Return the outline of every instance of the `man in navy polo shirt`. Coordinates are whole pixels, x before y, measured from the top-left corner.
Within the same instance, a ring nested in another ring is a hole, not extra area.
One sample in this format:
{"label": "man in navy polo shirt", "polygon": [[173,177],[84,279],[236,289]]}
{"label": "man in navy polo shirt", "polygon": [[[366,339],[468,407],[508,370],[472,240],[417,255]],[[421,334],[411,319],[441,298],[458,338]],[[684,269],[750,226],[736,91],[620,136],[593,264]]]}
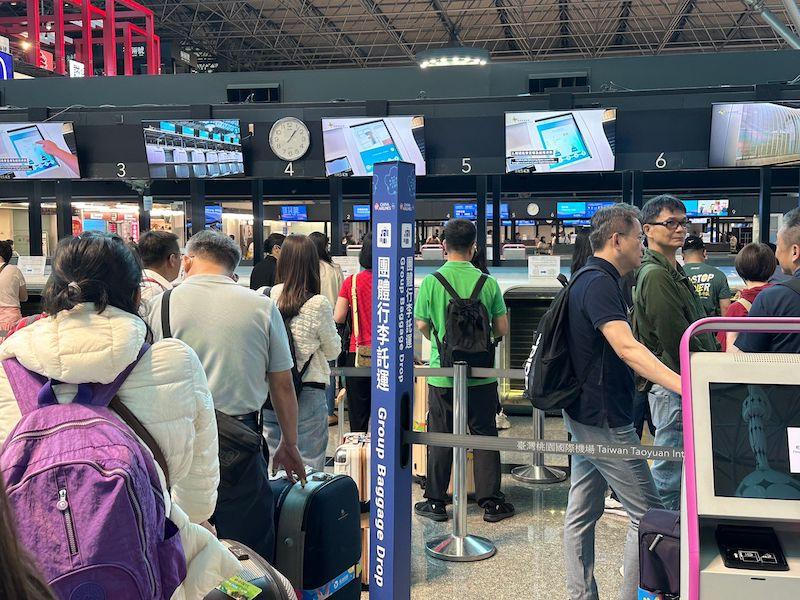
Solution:
{"label": "man in navy polo shirt", "polygon": [[[637,209],[624,203],[600,209],[593,217],[590,241],[594,254],[573,277],[568,298],[568,344],[576,374],[586,374],[581,396],[564,411],[565,424],[575,443],[640,445],[640,441],[633,424],[634,379],[632,371],[675,392],[680,392],[680,378],[634,338],[629,322],[629,310],[618,280],[640,266],[643,252],[642,228]],[[662,507],[646,460],[633,458],[615,459],[576,455],[572,459],[571,484],[565,521],[564,543],[568,594],[572,600],[596,600],[598,595],[594,572],[595,525],[603,514],[606,488],[611,485],[630,519],[624,555],[624,580],[620,597],[624,600],[636,600],[638,584],[638,523],[648,509]]]}
{"label": "man in navy polo shirt", "polygon": [[[766,289],[757,296],[747,316],[754,317],[800,317],[800,208],[795,208],[784,215],[783,224],[778,232],[777,241],[776,256],[783,273],[792,277]],[[787,353],[800,353],[800,334],[792,333],[781,334],[751,333],[744,332],[739,335],[734,344],[728,351]]]}

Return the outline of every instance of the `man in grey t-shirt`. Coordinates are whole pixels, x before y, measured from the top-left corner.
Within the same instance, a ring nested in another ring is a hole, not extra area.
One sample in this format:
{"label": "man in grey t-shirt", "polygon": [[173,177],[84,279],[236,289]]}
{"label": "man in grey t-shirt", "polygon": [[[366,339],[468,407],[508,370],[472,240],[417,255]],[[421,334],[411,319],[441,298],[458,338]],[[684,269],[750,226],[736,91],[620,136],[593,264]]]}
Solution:
{"label": "man in grey t-shirt", "polygon": [[[194,349],[204,367],[217,411],[234,418],[254,431],[261,433],[261,410],[269,394],[281,428],[281,441],[272,459],[274,468],[284,467],[290,476],[306,477],[297,445],[297,404],[291,372],[293,364],[286,331],[279,312],[270,299],[235,283],[233,274],[241,259],[241,251],[234,241],[219,232],[203,231],[194,235],[187,244],[183,262],[186,280],[167,295],[161,294],[145,305],[146,318],[157,340],[165,336],[163,321],[168,316],[169,335],[185,342]],[[258,452],[245,468],[232,472],[221,459],[219,495],[213,521],[220,537],[243,542],[270,561],[274,552],[273,500],[269,483],[265,456]],[[233,450],[220,446],[221,457]]]}

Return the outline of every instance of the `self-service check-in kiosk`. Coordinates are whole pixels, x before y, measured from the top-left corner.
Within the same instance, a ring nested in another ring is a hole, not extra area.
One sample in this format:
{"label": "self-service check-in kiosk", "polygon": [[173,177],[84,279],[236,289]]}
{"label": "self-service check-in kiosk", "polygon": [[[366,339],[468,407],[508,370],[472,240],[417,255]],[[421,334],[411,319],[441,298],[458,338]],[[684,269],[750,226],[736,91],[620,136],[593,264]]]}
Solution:
{"label": "self-service check-in kiosk", "polygon": [[800,597],[800,354],[689,353],[689,340],[695,334],[712,331],[800,332],[800,319],[753,319],[705,319],[694,324],[684,335],[681,352],[683,386],[684,458],[681,547],[681,597],[687,600],[787,599]]}

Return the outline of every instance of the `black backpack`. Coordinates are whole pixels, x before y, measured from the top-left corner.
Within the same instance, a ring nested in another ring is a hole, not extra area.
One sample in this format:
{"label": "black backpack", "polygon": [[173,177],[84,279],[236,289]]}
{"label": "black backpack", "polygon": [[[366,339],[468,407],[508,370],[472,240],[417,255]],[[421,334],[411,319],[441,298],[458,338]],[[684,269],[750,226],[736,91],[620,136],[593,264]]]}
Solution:
{"label": "black backpack", "polygon": [[441,339],[434,328],[432,332],[439,352],[441,367],[452,367],[455,362],[464,361],[470,366],[489,368],[494,367],[496,345],[491,336],[491,324],[488,311],[478,297],[488,278],[486,274],[481,274],[469,298],[461,298],[455,290],[440,272],[434,272],[433,276],[439,281],[451,297],[446,310],[444,335]]}
{"label": "black backpack", "polygon": [[541,410],[564,409],[580,397],[582,387],[591,369],[579,377],[575,371],[568,343],[568,305],[570,290],[579,276],[590,271],[603,271],[598,267],[589,266],[581,269],[574,274],[568,285],[559,291],[548,310],[541,319],[534,335],[534,342],[529,356],[524,366],[526,381],[524,395],[534,407]]}

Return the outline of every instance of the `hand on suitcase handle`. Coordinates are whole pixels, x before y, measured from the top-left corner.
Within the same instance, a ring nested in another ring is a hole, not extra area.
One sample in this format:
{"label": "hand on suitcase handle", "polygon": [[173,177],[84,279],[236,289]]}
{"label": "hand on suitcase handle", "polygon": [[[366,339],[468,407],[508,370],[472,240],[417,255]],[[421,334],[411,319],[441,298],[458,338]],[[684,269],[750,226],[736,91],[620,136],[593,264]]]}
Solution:
{"label": "hand on suitcase handle", "polygon": [[299,479],[304,487],[306,483],[306,477],[304,464],[296,445],[287,445],[282,438],[278,446],[273,457],[273,474],[282,467],[285,471],[288,479],[295,483]]}

